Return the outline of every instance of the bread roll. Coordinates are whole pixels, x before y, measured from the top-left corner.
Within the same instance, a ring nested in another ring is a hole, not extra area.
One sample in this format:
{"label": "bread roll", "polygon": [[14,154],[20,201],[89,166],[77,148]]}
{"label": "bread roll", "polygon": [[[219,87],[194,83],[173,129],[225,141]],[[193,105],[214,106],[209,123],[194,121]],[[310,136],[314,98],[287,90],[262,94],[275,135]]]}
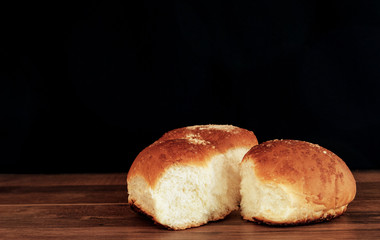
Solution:
{"label": "bread roll", "polygon": [[254,133],[244,129],[228,125],[199,125],[173,130],[167,133],[154,143],[142,151],[135,159],[127,175],[128,201],[133,208],[148,215],[157,223],[174,230],[196,227],[211,221],[222,219],[232,211],[237,210],[240,200],[240,182],[239,165],[244,155],[250,148],[258,143]]}
{"label": "bread roll", "polygon": [[342,214],[346,211],[348,204],[354,199],[356,192],[356,182],[351,172],[344,162],[336,155],[330,151],[315,144],[294,140],[272,140],[253,147],[245,156],[241,164],[241,213],[243,218],[250,221],[269,224],[294,225],[329,220]]}

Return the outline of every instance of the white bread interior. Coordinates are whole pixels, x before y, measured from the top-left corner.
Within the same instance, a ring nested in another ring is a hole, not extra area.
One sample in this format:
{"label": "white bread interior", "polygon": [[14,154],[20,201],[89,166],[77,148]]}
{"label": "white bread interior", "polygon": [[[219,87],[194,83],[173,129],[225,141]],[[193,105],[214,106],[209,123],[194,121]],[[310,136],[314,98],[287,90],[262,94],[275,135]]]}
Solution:
{"label": "white bread interior", "polygon": [[244,219],[276,225],[296,224],[312,222],[315,220],[322,220],[338,216],[345,212],[348,204],[332,209],[326,209],[324,205],[315,204],[307,201],[307,197],[283,185],[279,184],[264,183],[257,178],[252,170],[253,164],[249,162],[242,163],[241,174],[242,178],[241,185],[241,194],[243,197],[241,203],[241,214]]}
{"label": "white bread interior", "polygon": [[[241,214],[244,219],[256,222],[277,225],[292,225],[329,220],[342,214],[346,211],[348,203],[352,201],[356,192],[356,188],[355,181],[351,173],[342,161],[333,153],[319,146],[293,140],[289,143],[281,143],[274,141],[263,143],[255,147],[248,152],[241,164],[241,187],[240,191],[242,197],[240,205],[241,210]],[[304,156],[299,159],[298,150],[296,146],[300,145],[305,152],[309,152],[312,156]],[[332,173],[327,173],[327,166],[332,163]],[[323,182],[321,178],[322,171],[328,174]],[[291,151],[284,151],[284,147],[280,149],[280,144],[289,148]],[[283,153],[276,156],[275,152],[277,148]],[[319,163],[323,164],[326,167],[318,166]],[[313,157],[317,157],[318,161],[314,161]]]}
{"label": "white bread interior", "polygon": [[[152,218],[157,223],[173,230],[177,230],[200,226],[210,221],[222,219],[231,212],[238,209],[240,201],[240,170],[239,165],[245,154],[257,141],[253,134],[249,136],[250,144],[240,144],[236,142],[226,150],[222,148],[230,145],[225,143],[230,139],[221,140],[222,144],[215,144],[205,136],[186,132],[185,137],[190,139],[168,139],[160,140],[150,146],[137,157],[128,175],[127,182],[129,203],[139,210]],[[182,158],[182,161],[156,160],[163,154],[173,159]],[[142,159],[151,154],[155,159],[149,163]],[[152,164],[151,169],[143,169],[142,164]],[[186,149],[191,147],[195,148],[188,153]],[[190,127],[191,132],[195,127]],[[185,149],[180,149],[187,144]],[[213,132],[217,127],[213,126]],[[206,127],[202,126],[201,131]],[[175,133],[176,138],[180,137]],[[219,131],[224,131],[221,127]]]}
{"label": "white bread interior", "polygon": [[240,176],[238,166],[245,153],[250,149],[242,148],[227,151],[227,154],[220,154],[213,157],[205,167],[201,167],[188,165],[182,166],[173,166],[167,169],[153,189],[149,186],[143,177],[135,177],[128,183],[129,195],[131,201],[150,216],[154,216],[154,220],[163,225],[175,230],[198,226],[208,222],[222,219],[232,211],[237,210],[240,200]]}

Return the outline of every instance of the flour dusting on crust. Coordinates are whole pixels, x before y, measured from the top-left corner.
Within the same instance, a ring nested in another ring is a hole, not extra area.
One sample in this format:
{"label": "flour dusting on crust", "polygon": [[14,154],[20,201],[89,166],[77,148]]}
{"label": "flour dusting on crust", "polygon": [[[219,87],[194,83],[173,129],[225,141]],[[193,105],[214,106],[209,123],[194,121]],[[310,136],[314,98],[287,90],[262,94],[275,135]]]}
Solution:
{"label": "flour dusting on crust", "polygon": [[210,144],[210,142],[205,140],[201,137],[199,133],[197,134],[189,134],[185,135],[185,139],[189,140],[191,143],[196,144],[205,145]]}
{"label": "flour dusting on crust", "polygon": [[197,129],[202,130],[216,130],[228,132],[232,132],[238,128],[232,125],[218,125],[210,124],[208,125],[198,125],[187,127],[188,129],[193,130]]}

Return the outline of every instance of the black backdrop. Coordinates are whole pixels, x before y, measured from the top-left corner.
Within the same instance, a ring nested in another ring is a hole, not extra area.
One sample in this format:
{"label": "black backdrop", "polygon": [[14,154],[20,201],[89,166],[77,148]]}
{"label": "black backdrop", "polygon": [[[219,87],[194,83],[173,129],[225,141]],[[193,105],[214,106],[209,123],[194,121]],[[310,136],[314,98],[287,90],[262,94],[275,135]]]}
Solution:
{"label": "black backdrop", "polygon": [[213,123],[236,125],[254,131],[260,142],[276,138],[299,139],[317,143],[337,153],[352,169],[379,168],[378,149],[379,144],[380,36],[380,1],[278,1],[135,1],[64,3],[30,3],[26,5],[17,4],[1,7],[0,111],[0,172],[126,172],[136,155],[144,148],[168,130],[189,125]]}

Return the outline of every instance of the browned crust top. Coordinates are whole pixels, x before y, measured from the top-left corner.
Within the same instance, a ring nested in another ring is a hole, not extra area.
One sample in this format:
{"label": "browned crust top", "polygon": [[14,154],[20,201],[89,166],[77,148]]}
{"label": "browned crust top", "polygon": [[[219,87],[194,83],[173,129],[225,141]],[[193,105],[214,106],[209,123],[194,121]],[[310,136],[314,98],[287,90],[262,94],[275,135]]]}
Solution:
{"label": "browned crust top", "polygon": [[198,125],[176,129],[170,131],[164,134],[157,142],[164,141],[172,139],[186,139],[193,143],[204,144],[209,144],[216,147],[220,152],[225,152],[229,149],[237,147],[251,147],[258,144],[257,139],[253,132],[237,127],[230,125]]}
{"label": "browned crust top", "polygon": [[128,182],[133,176],[142,175],[153,188],[160,177],[168,167],[178,164],[183,164],[199,166],[204,165],[215,155],[226,152],[230,148],[245,147],[249,148],[257,144],[257,139],[253,132],[230,125],[198,125],[196,126],[186,127],[173,130],[165,134],[158,140],[138,154],[129,171],[127,178]]}
{"label": "browned crust top", "polygon": [[127,176],[127,180],[136,175],[140,175],[144,177],[147,182],[153,187],[158,179],[163,173],[165,169],[176,164],[200,166],[205,164],[204,159],[210,157],[217,152],[212,146],[199,144],[193,144],[187,140],[183,139],[174,139],[161,142],[157,142],[149,146],[139,153],[132,165]]}

